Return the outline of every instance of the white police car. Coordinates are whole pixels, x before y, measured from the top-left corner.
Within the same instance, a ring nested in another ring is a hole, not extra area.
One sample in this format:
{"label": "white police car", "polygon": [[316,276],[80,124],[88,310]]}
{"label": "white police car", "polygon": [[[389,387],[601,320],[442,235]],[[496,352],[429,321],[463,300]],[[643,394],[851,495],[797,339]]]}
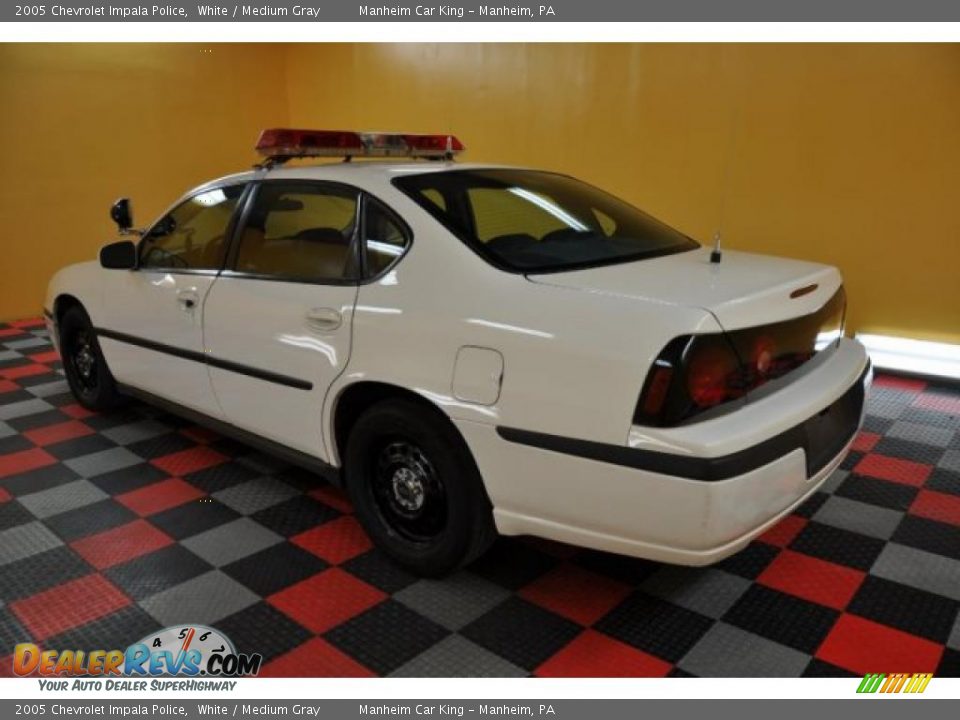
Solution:
{"label": "white police car", "polygon": [[[871,370],[863,347],[843,335],[845,300],[839,271],[824,265],[735,252],[715,253],[628,204],[571,177],[550,172],[450,162],[462,146],[454,137],[277,129],[264,132],[257,147],[267,160],[254,170],[214,180],[187,193],[144,232],[131,231],[130,205],[121,199],[111,211],[122,232],[141,236],[104,246],[99,261],[65,267],[50,282],[45,309],[73,391],[84,406],[103,411],[131,394],[193,418],[345,483],[363,525],[379,546],[398,561],[424,574],[443,573],[481,554],[497,533],[530,535],[673,563],[704,565],[733,554],[812,494],[843,458],[858,429]],[[286,159],[331,156],[363,161],[284,165]]]}

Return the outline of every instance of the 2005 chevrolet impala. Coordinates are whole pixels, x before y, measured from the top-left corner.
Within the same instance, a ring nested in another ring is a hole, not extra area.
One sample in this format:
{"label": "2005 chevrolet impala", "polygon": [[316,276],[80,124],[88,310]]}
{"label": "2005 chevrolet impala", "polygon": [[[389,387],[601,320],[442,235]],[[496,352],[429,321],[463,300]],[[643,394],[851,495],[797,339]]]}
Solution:
{"label": "2005 chevrolet impala", "polygon": [[[129,202],[121,199],[111,210],[123,233],[140,236],[104,246],[98,262],[75,264],[58,272],[49,285],[45,311],[73,392],[86,408],[106,410],[130,394],[178,412],[321,472],[345,486],[367,532],[395,560],[424,574],[442,574],[479,555],[497,534],[526,534],[667,562],[697,565],[715,562],[737,551],[812,494],[843,458],[858,429],[871,372],[863,347],[844,336],[845,296],[839,271],[825,265],[706,248],[615,197],[566,175],[524,169],[452,163],[462,144],[451,136],[395,135],[281,129],[264,131],[256,148],[267,159],[253,170],[212,181],[187,193],[145,231],[133,231]],[[286,165],[290,158],[331,156],[364,161]]]}

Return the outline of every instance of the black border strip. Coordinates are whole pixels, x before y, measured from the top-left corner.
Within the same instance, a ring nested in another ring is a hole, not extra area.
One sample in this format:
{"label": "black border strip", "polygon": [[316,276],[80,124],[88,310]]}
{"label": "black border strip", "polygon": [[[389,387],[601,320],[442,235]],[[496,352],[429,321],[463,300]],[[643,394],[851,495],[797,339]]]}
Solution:
{"label": "black border strip", "polygon": [[[716,481],[728,479],[752,471],[778,459],[798,448],[804,449],[807,456],[807,473],[810,478],[837,455],[856,433],[856,427],[850,435],[837,437],[830,449],[836,452],[822,452],[814,459],[808,448],[807,424],[809,419],[752,447],[728,455],[712,458],[692,457],[577,439],[508,427],[497,426],[497,433],[507,441],[611,464],[699,481]],[[870,362],[857,380],[830,408],[842,403],[851,402],[858,403],[861,410],[864,402],[864,382],[870,370]]]}
{"label": "black border strip", "polygon": [[307,381],[213,357],[201,352],[183,349],[150,340],[103,328],[93,328],[97,335],[102,337],[180,358],[197,362],[221,369],[292,388],[304,390],[313,390],[313,382]]}

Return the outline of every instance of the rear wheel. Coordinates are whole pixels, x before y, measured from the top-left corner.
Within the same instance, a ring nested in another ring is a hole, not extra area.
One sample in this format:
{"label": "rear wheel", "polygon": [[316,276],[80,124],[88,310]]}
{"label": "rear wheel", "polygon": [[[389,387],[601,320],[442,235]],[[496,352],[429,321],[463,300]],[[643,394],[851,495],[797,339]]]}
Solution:
{"label": "rear wheel", "polygon": [[463,440],[449,421],[437,411],[409,400],[387,400],[370,408],[358,419],[350,433],[344,459],[347,487],[359,519],[378,547],[399,563],[422,575],[435,576],[447,573],[477,557],[485,551],[496,536],[490,504],[483,487],[479,472]]}
{"label": "rear wheel", "polygon": [[107,366],[88,316],[81,307],[75,306],[65,312],[60,322],[60,346],[64,369],[69,386],[77,401],[85,408],[96,411],[108,410],[122,403],[123,399],[119,392],[115,381]]}

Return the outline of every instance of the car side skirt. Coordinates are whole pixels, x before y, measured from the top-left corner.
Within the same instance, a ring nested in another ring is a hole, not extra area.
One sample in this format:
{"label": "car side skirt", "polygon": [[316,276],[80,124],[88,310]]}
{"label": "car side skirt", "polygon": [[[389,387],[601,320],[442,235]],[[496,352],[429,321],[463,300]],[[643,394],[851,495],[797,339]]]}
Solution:
{"label": "car side skirt", "polygon": [[163,410],[184,418],[267,453],[322,476],[325,480],[338,487],[343,487],[342,474],[338,468],[318,458],[242,429],[231,424],[132,386],[122,384],[118,384],[118,388],[121,393]]}

